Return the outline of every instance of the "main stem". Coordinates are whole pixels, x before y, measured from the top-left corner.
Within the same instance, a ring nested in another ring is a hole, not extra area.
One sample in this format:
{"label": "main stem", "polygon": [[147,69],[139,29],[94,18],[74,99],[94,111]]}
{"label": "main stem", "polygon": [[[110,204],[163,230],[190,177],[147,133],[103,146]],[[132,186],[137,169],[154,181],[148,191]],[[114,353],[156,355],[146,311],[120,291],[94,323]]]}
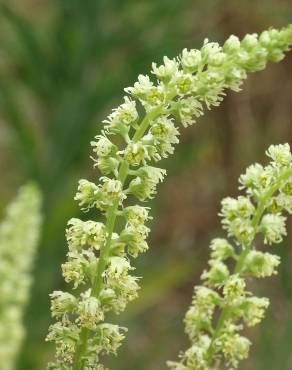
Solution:
{"label": "main stem", "polygon": [[[114,231],[118,208],[119,206],[119,199],[116,199],[110,207],[106,215],[107,219],[106,224],[107,237],[104,245],[101,249],[94,280],[91,292],[91,296],[98,297],[102,288],[103,278],[103,274],[105,270],[109,254],[113,231]],[[81,358],[86,351],[89,334],[89,329],[84,327],[83,327],[80,334],[80,343],[77,348],[73,366],[73,370],[83,370],[84,360]],[[132,140],[136,142],[140,140],[149,126],[151,121],[157,117],[162,111],[164,107],[159,106],[146,114],[139,127],[135,133]],[[123,186],[127,178],[129,166],[127,162],[123,161],[120,166],[117,179],[121,182]]]}
{"label": "main stem", "polygon": [[[252,228],[257,229],[261,219],[266,207],[266,203],[269,198],[279,189],[283,181],[287,180],[292,174],[292,169],[290,168],[284,172],[270,189],[267,190],[259,201],[257,209],[252,220]],[[211,343],[208,350],[207,355],[209,361],[212,361],[212,356],[214,352],[214,342],[224,325],[225,321],[229,318],[230,313],[230,309],[227,305],[221,312],[216,325]],[[234,269],[234,274],[241,274],[247,256],[251,249],[252,243],[248,244],[250,245],[245,245],[240,254]]]}

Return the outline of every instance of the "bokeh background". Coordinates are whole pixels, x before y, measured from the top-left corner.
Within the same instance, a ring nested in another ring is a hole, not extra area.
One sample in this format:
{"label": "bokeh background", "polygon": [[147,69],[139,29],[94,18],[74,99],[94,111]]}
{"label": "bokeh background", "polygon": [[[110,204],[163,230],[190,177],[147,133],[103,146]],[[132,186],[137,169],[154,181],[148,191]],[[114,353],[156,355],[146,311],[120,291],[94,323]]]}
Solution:
{"label": "bokeh background", "polygon": [[[184,47],[199,48],[205,38],[221,42],[231,34],[242,36],[246,33],[258,32],[271,26],[282,27],[292,21],[292,5],[290,0],[244,1],[222,0],[12,0],[8,2],[1,0],[0,8],[0,210],[4,209],[19,187],[28,179],[35,179],[40,185],[45,197],[44,211],[45,223],[34,272],[34,283],[30,302],[24,319],[28,332],[18,364],[18,370],[42,370],[52,355],[54,349],[44,340],[50,320],[48,293],[63,286],[60,268],[66,252],[64,229],[68,219],[80,213],[73,199],[78,178],[96,179],[98,175],[91,165],[89,141],[101,130],[102,120],[112,107],[120,103],[124,87],[132,85],[139,73],[149,73],[152,61],[160,61],[164,55],[177,56]],[[165,361],[176,357],[177,353],[188,344],[183,331],[182,318],[189,304],[193,288],[207,262],[209,240],[220,232],[220,223],[217,216],[220,199],[224,196],[237,194],[237,178],[246,165],[263,159],[265,150],[269,144],[292,142],[292,52],[282,63],[268,66],[267,70],[248,77],[242,93],[229,93],[221,106],[207,113],[195,126],[182,131],[181,142],[174,157],[162,164],[168,169],[168,179],[159,189],[159,195],[152,205],[154,218],[150,243],[152,249],[137,261],[137,273],[143,277],[140,298],[128,306],[125,314],[113,319],[130,328],[118,357],[109,359],[110,368],[118,370],[156,370],[166,368]],[[242,370],[292,370],[292,232],[283,244],[276,247],[276,252],[283,257],[279,275],[269,280],[254,284],[255,292],[271,297],[272,305],[263,324],[249,333],[254,342],[250,359],[242,364]]]}

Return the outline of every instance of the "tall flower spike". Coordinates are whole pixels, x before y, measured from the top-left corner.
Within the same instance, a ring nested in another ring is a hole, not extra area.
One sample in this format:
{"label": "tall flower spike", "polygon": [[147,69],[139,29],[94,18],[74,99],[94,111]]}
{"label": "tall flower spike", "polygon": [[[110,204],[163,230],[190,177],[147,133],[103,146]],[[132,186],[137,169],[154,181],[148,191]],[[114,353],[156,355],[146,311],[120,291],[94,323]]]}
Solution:
{"label": "tall flower spike", "polygon": [[38,242],[41,225],[41,216],[40,212],[41,200],[41,196],[37,187],[32,184],[27,184],[21,188],[15,200],[7,208],[5,217],[0,226],[0,304],[1,308],[0,315],[0,370],[14,370],[18,353],[20,349],[24,333],[22,321],[23,312],[27,303],[29,296],[29,289],[32,279],[31,272]]}
{"label": "tall flower spike", "polygon": [[[211,258],[209,262],[210,269],[202,274],[203,285],[195,288],[194,296],[190,307],[185,316],[186,332],[191,340],[191,347],[182,354],[179,362],[168,362],[169,368],[173,370],[218,370],[222,368],[234,369],[238,367],[240,361],[248,357],[249,348],[251,344],[249,340],[240,334],[245,325],[253,326],[261,322],[269,305],[269,299],[254,296],[246,288],[246,278],[255,277],[268,277],[277,273],[277,268],[281,259],[276,255],[256,250],[255,241],[256,236],[262,236],[263,243],[279,243],[286,234],[285,218],[284,213],[290,212],[292,191],[292,158],[289,144],[283,145],[271,145],[266,154],[273,160],[265,167],[256,164],[247,168],[246,173],[240,177],[240,182],[244,184],[245,195],[234,198],[225,198],[222,202],[222,227],[227,230],[230,241],[223,239],[214,239],[211,243]],[[248,182],[244,181],[255,168],[260,168],[258,174],[253,173]],[[231,260],[235,266],[232,273],[226,264]],[[265,184],[260,183],[261,178],[265,178]],[[271,208],[270,204],[277,204],[276,208]],[[233,248],[236,243],[240,248]]]}
{"label": "tall flower spike", "polygon": [[[149,230],[145,224],[149,210],[137,205],[130,209],[129,204],[133,205],[133,197],[140,201],[147,201],[155,196],[158,184],[165,178],[166,171],[153,165],[158,161],[172,154],[178,141],[179,133],[176,122],[188,127],[202,114],[205,107],[209,109],[220,104],[227,88],[238,92],[248,72],[253,72],[263,69],[268,61],[280,61],[292,43],[292,25],[279,31],[271,29],[260,36],[248,34],[241,42],[236,36],[231,36],[222,47],[218,44],[205,41],[201,50],[190,50],[184,49],[180,57],[175,59],[164,58],[162,65],[153,64],[151,74],[155,77],[152,81],[148,75],[140,75],[134,86],[124,89],[128,95],[120,106],[114,109],[106,120],[104,129],[100,135],[91,143],[97,156],[94,161],[102,176],[98,185],[86,180],[80,180],[76,198],[82,210],[98,209],[104,217],[104,228],[94,222],[70,220],[67,233],[69,246],[68,259],[62,266],[65,281],[73,284],[73,288],[81,287],[81,294],[75,294],[76,305],[61,317],[52,304],[52,313],[58,320],[56,324],[52,325],[47,339],[56,342],[57,348],[56,361],[49,365],[50,369],[75,370],[103,369],[101,358],[104,354],[116,351],[124,336],[124,329],[105,322],[108,311],[120,312],[126,307],[127,303],[135,298],[139,289],[138,278],[132,275],[130,260],[148,249],[146,240]],[[228,278],[228,272],[223,265],[213,264],[209,280],[220,281],[222,275]],[[247,222],[237,234],[243,239],[252,236],[252,231]],[[237,212],[253,212],[243,201],[242,208]],[[105,333],[115,333],[113,337],[108,338],[108,345],[102,335]],[[220,253],[228,255],[232,252],[225,246]],[[275,239],[275,234],[267,235],[267,243]],[[226,224],[232,233],[239,228]],[[202,345],[207,346],[208,342],[207,338],[201,338]],[[122,219],[117,230],[116,226],[117,218]],[[113,274],[113,264],[118,266]],[[115,140],[113,136],[119,136],[119,140]]]}

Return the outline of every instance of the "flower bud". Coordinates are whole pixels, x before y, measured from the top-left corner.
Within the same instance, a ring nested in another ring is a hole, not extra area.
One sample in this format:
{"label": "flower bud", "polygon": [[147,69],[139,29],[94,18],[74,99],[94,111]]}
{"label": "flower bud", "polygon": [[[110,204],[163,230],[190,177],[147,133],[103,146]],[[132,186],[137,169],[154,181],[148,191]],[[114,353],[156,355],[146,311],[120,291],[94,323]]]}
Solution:
{"label": "flower bud", "polygon": [[210,247],[212,251],[211,254],[211,258],[213,259],[217,259],[223,261],[226,259],[235,255],[235,253],[234,249],[230,243],[225,239],[220,238],[216,238],[211,241],[211,243]]}
{"label": "flower bud", "polygon": [[95,152],[98,157],[106,157],[113,153],[117,151],[117,147],[106,137],[102,135],[97,135],[95,138],[98,140],[96,141],[92,141],[91,144],[92,148],[93,146],[93,151]]}
{"label": "flower bud", "polygon": [[201,56],[201,52],[198,50],[193,49],[189,50],[187,49],[183,49],[181,57],[181,62],[183,69],[187,71],[188,72],[192,73],[196,72],[201,65],[202,60]]}
{"label": "flower bud", "polygon": [[206,285],[210,287],[216,287],[221,285],[224,284],[229,276],[229,271],[226,265],[222,262],[216,260],[212,260],[209,262],[210,266],[210,267],[209,271],[204,271],[201,277],[202,280],[206,280]]}
{"label": "flower bud", "polygon": [[58,317],[63,315],[67,313],[72,313],[72,312],[76,306],[77,301],[75,297],[71,294],[66,292],[58,291],[54,291],[51,295],[50,293],[51,301],[51,306],[52,316],[54,317]]}
{"label": "flower bud", "polygon": [[286,223],[285,225],[286,218],[280,214],[267,214],[263,216],[260,226],[260,230],[263,232],[264,236],[264,242],[267,244],[279,243],[283,240],[283,236],[286,236],[287,233],[286,228]]}
{"label": "flower bud", "polygon": [[282,166],[289,166],[292,160],[292,155],[290,149],[290,147],[288,143],[285,144],[275,145],[271,145],[267,151],[266,150],[266,155],[271,158],[274,162],[275,165]]}
{"label": "flower bud", "polygon": [[256,34],[247,34],[243,39],[241,44],[245,49],[249,51],[254,48],[258,45],[258,35]]}
{"label": "flower bud", "polygon": [[74,198],[74,199],[78,201],[80,206],[82,210],[87,211],[91,208],[97,205],[97,203],[100,199],[102,195],[101,194],[100,190],[97,185],[84,179],[80,179],[82,180],[79,180],[78,190]]}
{"label": "flower bud", "polygon": [[130,142],[124,151],[124,159],[130,164],[128,165],[137,166],[142,162],[143,162],[147,159],[150,159],[147,152],[147,148],[145,147],[141,141],[137,142]]}
{"label": "flower bud", "polygon": [[144,207],[137,205],[133,205],[135,206],[129,206],[124,209],[123,212],[126,218],[128,223],[135,226],[143,225],[150,217],[149,216],[149,209],[148,207]]}
{"label": "flower bud", "polygon": [[253,250],[248,253],[246,258],[244,268],[244,272],[252,275],[256,277],[268,277],[274,274],[278,274],[276,269],[280,263],[280,257],[269,253],[265,253],[258,251]]}
{"label": "flower bud", "polygon": [[82,325],[83,326],[89,329],[95,329],[98,323],[104,319],[104,314],[101,307],[100,301],[96,298],[92,296],[90,296],[90,290],[89,290],[84,293],[80,294],[82,298],[78,305],[77,310],[79,316],[78,317],[76,321],[81,323]]}
{"label": "flower bud", "polygon": [[72,218],[68,223],[69,226],[66,231],[66,235],[70,251],[77,251],[86,245],[92,247],[97,250],[102,246],[105,240],[106,233],[104,224],[97,222],[89,220],[90,221],[82,221],[76,218]]}
{"label": "flower bud", "polygon": [[224,44],[223,48],[224,52],[228,53],[232,53],[236,52],[240,50],[241,44],[239,39],[237,36],[231,35],[226,41]]}
{"label": "flower bud", "polygon": [[152,73],[158,78],[166,82],[170,80],[176,73],[178,69],[178,63],[174,60],[169,59],[168,57],[164,56],[163,60],[164,64],[157,67],[157,63],[152,63]]}

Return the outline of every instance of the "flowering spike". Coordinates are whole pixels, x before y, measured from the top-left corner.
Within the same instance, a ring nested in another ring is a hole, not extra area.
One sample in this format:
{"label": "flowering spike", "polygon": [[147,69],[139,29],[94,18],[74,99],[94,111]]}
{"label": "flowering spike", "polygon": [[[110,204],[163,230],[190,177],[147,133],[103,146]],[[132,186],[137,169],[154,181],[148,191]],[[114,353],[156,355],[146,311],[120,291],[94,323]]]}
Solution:
{"label": "flowering spike", "polygon": [[[139,279],[131,274],[130,259],[149,249],[146,240],[149,230],[145,223],[149,217],[145,208],[133,204],[133,198],[143,201],[153,198],[157,191],[158,184],[163,181],[167,171],[152,164],[173,153],[179,137],[178,122],[187,127],[203,114],[204,110],[220,104],[227,88],[238,92],[248,72],[263,69],[269,60],[278,61],[292,44],[292,25],[279,31],[270,30],[260,37],[251,35],[240,41],[233,35],[222,48],[216,43],[205,41],[201,50],[183,50],[179,58],[171,59],[164,56],[162,65],[152,64],[151,77],[140,74],[133,87],[125,88],[127,95],[121,105],[113,110],[104,122],[105,127],[92,143],[95,166],[103,173],[98,184],[85,180],[80,180],[75,198],[83,211],[97,208],[104,218],[104,227],[93,221],[71,221],[68,226],[67,235],[69,247],[68,259],[62,266],[65,281],[73,284],[73,288],[80,287],[80,295],[76,294],[76,308],[60,317],[58,322],[51,327],[48,339],[56,342],[57,347],[56,362],[50,365],[50,369],[82,370],[103,368],[100,362],[100,355],[115,352],[124,336],[119,328],[108,330],[109,338],[116,338],[108,343],[99,339],[108,324],[104,323],[108,311],[121,312],[137,295]],[[225,222],[229,235],[235,235],[239,242],[252,240],[253,228],[248,218],[254,211],[251,203],[238,199],[234,211],[235,223]],[[225,283],[231,275],[223,259],[233,257],[234,251],[230,245],[223,243],[214,256],[222,255],[222,261],[211,263],[211,269],[203,275],[211,290]],[[189,352],[188,357],[192,353],[201,353],[200,344],[207,348],[209,344],[208,336],[204,334]],[[247,341],[234,334],[245,356]],[[274,240],[276,235],[267,233],[264,224],[261,231],[265,233],[267,242]],[[278,201],[280,207],[288,207],[286,198]],[[244,216],[246,221],[238,228],[238,220]],[[119,217],[120,222],[118,229],[115,222]],[[199,364],[203,361],[201,357],[195,364]],[[112,136],[118,136],[118,140],[112,140]],[[230,350],[226,341],[226,353]]]}

